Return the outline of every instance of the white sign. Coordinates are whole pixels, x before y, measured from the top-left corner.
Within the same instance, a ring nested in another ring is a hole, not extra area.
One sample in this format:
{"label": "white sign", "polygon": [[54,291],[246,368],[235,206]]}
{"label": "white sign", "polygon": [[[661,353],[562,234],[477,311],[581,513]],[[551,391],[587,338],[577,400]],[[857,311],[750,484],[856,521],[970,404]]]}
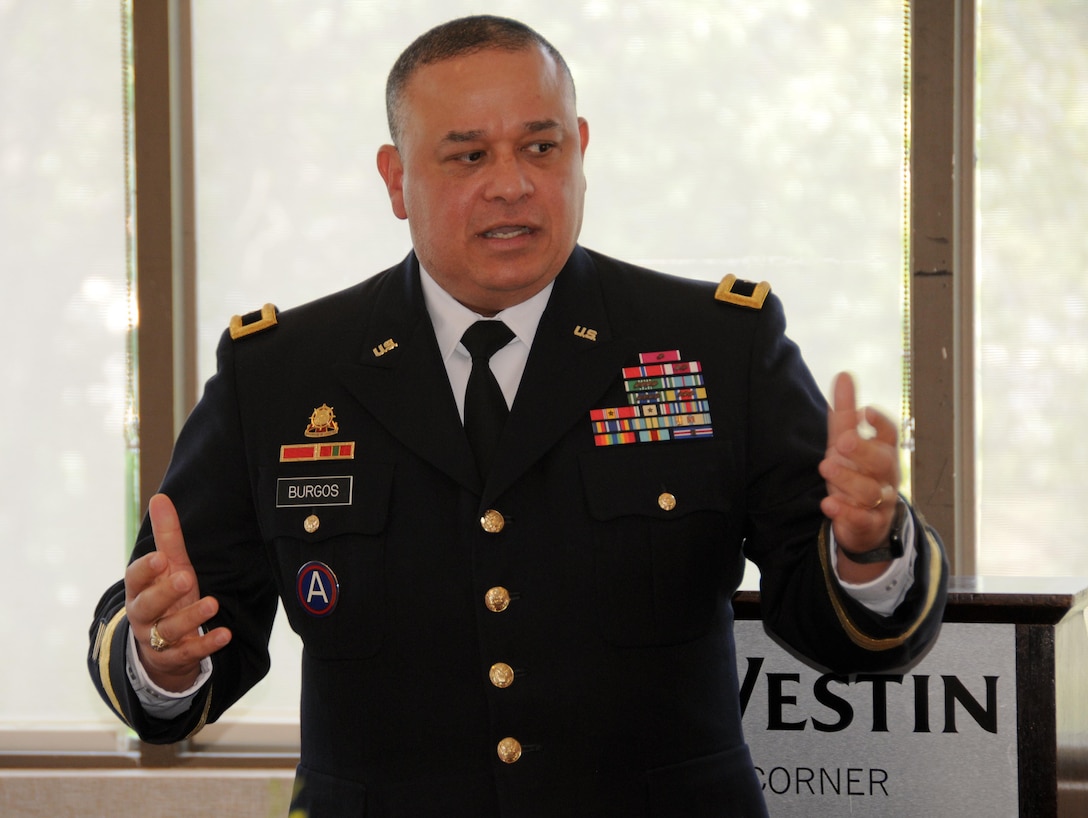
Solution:
{"label": "white sign", "polygon": [[902,673],[859,675],[849,678],[820,673],[791,656],[766,635],[760,621],[736,621],[737,652],[744,728],[772,818],[828,816],[894,816],[953,815],[1015,818],[1018,814],[1016,719],[1015,626],[1011,624],[945,623],[932,650],[916,665]]}

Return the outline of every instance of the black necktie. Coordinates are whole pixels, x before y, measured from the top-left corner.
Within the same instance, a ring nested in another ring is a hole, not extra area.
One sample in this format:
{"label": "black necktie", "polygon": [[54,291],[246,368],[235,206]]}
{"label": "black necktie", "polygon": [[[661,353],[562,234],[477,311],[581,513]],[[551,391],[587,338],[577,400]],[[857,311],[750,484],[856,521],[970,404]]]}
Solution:
{"label": "black necktie", "polygon": [[501,390],[489,366],[489,360],[494,353],[508,344],[515,334],[501,321],[477,321],[463,335],[462,342],[472,357],[472,367],[465,395],[464,412],[464,426],[482,478],[486,478],[497,443],[508,413],[508,408]]}

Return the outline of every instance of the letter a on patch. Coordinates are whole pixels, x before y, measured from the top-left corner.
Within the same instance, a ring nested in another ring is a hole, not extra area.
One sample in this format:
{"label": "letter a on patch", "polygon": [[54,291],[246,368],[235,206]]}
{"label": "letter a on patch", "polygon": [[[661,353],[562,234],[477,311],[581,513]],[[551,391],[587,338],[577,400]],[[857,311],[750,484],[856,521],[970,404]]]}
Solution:
{"label": "letter a on patch", "polygon": [[332,569],[322,562],[312,561],[302,566],[297,575],[296,587],[297,597],[302,608],[312,616],[323,617],[331,614],[337,605],[339,594],[339,583]]}

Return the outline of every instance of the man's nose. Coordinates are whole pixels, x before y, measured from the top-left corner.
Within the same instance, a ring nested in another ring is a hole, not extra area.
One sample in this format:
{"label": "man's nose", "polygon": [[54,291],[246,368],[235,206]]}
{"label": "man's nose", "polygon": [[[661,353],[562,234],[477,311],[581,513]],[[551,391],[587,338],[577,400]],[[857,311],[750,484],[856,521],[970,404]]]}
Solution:
{"label": "man's nose", "polygon": [[490,199],[500,199],[507,202],[515,202],[531,194],[533,190],[533,185],[527,172],[528,170],[516,155],[504,155],[496,158],[489,171],[490,176],[486,190],[486,196]]}

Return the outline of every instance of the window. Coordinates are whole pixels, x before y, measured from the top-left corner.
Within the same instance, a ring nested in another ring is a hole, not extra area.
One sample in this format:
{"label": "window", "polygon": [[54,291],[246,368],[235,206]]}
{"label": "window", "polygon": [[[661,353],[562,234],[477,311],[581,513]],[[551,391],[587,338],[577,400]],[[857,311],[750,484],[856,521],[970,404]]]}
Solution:
{"label": "window", "polygon": [[1088,522],[1083,486],[1088,455],[1082,426],[1088,411],[1088,246],[1083,223],[1088,201],[1088,168],[1083,147],[1088,143],[1088,54],[1084,49],[1088,23],[1082,4],[1070,0],[1032,3],[988,0],[981,5],[977,94],[977,260],[979,396],[980,573],[1023,575],[1088,575],[1088,555],[1081,536]]}
{"label": "window", "polygon": [[6,307],[0,337],[5,353],[0,365],[8,410],[0,435],[5,469],[0,497],[0,539],[4,544],[6,590],[0,602],[0,639],[22,667],[33,666],[33,681],[23,672],[5,672],[0,683],[0,723],[19,728],[100,724],[116,730],[115,722],[86,682],[85,655],[90,617],[99,594],[118,577],[127,549],[126,513],[129,503],[126,409],[129,390],[127,357],[130,298],[126,284],[125,189],[120,13],[116,1],[0,4],[0,241]]}
{"label": "window", "polygon": [[[494,10],[528,20],[565,52],[578,82],[580,112],[591,121],[585,245],[659,269],[714,280],[727,273],[769,282],[785,302],[791,328],[823,388],[840,367],[857,372],[864,399],[897,414],[902,402],[900,375],[904,198],[904,7],[900,0],[867,3],[715,0],[628,4],[605,0],[533,7],[508,0]],[[90,742],[66,736],[65,749],[114,749],[119,728],[88,684],[83,659],[91,610],[103,588],[118,578],[129,549],[133,428],[126,421],[130,387],[127,333],[132,319],[126,265],[122,17],[116,0],[0,3],[0,261],[11,303],[0,329],[9,353],[0,365],[9,391],[0,533],[8,545],[9,591],[0,602],[0,633],[17,656],[37,664],[33,685],[16,673],[4,676],[0,742],[19,729],[88,727]],[[980,572],[1026,575],[1088,573],[1088,561],[1075,535],[1083,529],[1078,477],[1087,456],[1078,434],[1088,363],[1083,326],[1088,295],[1081,277],[1088,254],[1077,207],[1088,195],[1082,145],[1088,144],[1088,60],[1083,53],[1086,21],[1075,0],[1027,4],[990,0],[980,5],[978,33],[976,255]],[[403,16],[377,0],[287,0],[270,4],[192,3],[200,379],[212,374],[214,346],[230,315],[273,301],[284,308],[355,282],[398,261],[409,249],[407,229],[392,216],[374,165],[374,151],[387,138],[382,97],[386,72],[401,47],[430,24],[476,10],[464,1]],[[278,724],[293,736],[298,694],[297,639],[282,625],[273,638],[273,674],[231,713],[232,724]],[[231,727],[209,729],[201,740],[233,745],[250,743]]]}

